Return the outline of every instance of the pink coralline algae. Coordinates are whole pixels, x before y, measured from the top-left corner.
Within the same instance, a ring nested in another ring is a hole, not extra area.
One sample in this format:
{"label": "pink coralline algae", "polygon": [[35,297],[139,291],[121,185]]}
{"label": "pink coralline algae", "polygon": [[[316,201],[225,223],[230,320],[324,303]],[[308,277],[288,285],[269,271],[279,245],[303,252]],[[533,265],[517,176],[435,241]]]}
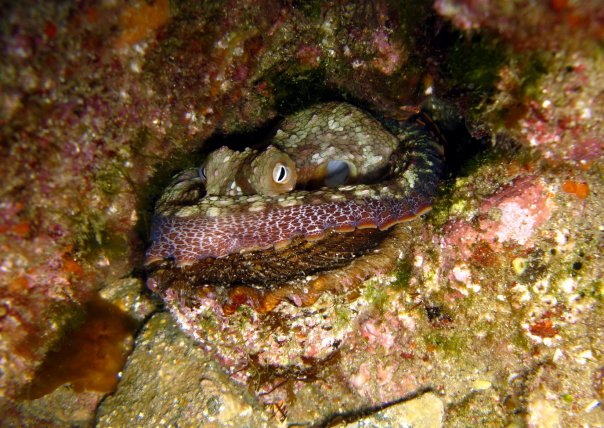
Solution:
{"label": "pink coralline algae", "polygon": [[484,1],[466,0],[435,0],[434,7],[438,13],[451,19],[455,25],[464,30],[477,29],[490,29],[496,31],[519,47],[532,49],[542,47],[555,49],[568,44],[572,45],[576,41],[575,37],[567,37],[570,31],[580,38],[592,39],[598,41],[604,39],[604,12],[598,0],[592,0],[581,2],[580,6],[567,0],[557,0],[537,2],[532,2],[527,0],[515,2],[511,5],[506,0],[488,0]]}
{"label": "pink coralline algae", "polygon": [[401,67],[404,62],[405,56],[402,45],[399,44],[390,40],[385,28],[380,28],[373,36],[372,42],[379,55],[372,60],[372,65],[379,70],[385,75],[391,75],[397,71]]}
{"label": "pink coralline algae", "polygon": [[472,255],[474,245],[480,242],[487,242],[494,250],[501,249],[506,243],[524,246],[530,245],[535,233],[541,225],[547,222],[551,215],[553,202],[549,199],[549,192],[541,181],[536,176],[523,176],[515,180],[502,190],[482,201],[476,217],[470,222],[463,220],[453,220],[446,225],[445,244],[461,252],[464,256],[468,257]]}
{"label": "pink coralline algae", "polygon": [[[108,12],[99,20],[94,8],[73,4],[48,4],[42,10],[27,4],[16,4],[7,10],[2,22],[10,29],[2,35],[2,77],[0,81],[0,130],[3,183],[0,211],[0,300],[4,310],[0,319],[1,350],[0,395],[12,397],[31,379],[37,366],[74,314],[91,296],[102,281],[122,275],[134,257],[137,239],[132,230],[137,220],[135,197],[124,189],[147,177],[151,169],[136,162],[129,144],[135,138],[136,126],[152,125],[141,111],[153,105],[143,83],[138,82],[140,53],[126,50],[119,55],[108,42],[116,14]],[[106,7],[114,12],[120,8]]]}
{"label": "pink coralline algae", "polygon": [[[520,132],[530,145],[537,148],[548,158],[573,161],[587,168],[604,153],[604,135],[602,135],[603,112],[602,103],[598,101],[602,96],[602,76],[598,71],[599,65],[595,62],[570,57],[566,72],[566,79],[562,80],[554,74],[546,76],[543,83],[546,88],[540,98],[529,101],[527,114],[520,120]],[[594,98],[594,93],[600,94]],[[563,146],[566,150],[559,150]]]}
{"label": "pink coralline algae", "polygon": [[376,326],[375,320],[368,320],[360,324],[359,329],[361,336],[367,340],[369,351],[374,350],[377,345],[387,349],[391,348],[394,344],[394,335],[390,328],[391,326],[387,324]]}

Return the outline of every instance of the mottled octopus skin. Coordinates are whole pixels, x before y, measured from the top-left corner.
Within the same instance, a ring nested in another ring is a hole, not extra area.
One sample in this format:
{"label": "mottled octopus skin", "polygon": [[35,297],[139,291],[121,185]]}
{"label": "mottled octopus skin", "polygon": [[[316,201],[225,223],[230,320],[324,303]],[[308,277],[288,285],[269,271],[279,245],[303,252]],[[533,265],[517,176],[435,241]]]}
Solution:
{"label": "mottled octopus skin", "polygon": [[327,169],[329,161],[340,161],[349,165],[349,176],[347,182],[337,184],[365,183],[373,181],[383,174],[389,162],[390,157],[398,146],[398,140],[374,118],[361,110],[347,103],[329,102],[316,105],[296,113],[284,119],[270,142],[289,155],[296,165],[298,187],[303,188],[308,184],[316,186],[325,184],[328,173]]}
{"label": "mottled octopus skin", "polygon": [[[279,196],[210,196],[201,198],[170,194],[176,191],[174,185],[168,188],[162,198],[166,202],[158,204],[152,227],[152,242],[147,252],[145,262],[147,266],[163,260],[171,260],[178,266],[186,266],[206,258],[221,258],[235,253],[284,246],[294,238],[317,239],[330,231],[351,232],[358,228],[371,228],[386,229],[395,224],[411,219],[428,211],[435,195],[443,164],[441,147],[429,132],[414,123],[409,123],[398,132],[399,146],[390,157],[383,182],[367,185],[342,186],[338,188],[313,191],[295,191]],[[317,125],[309,134],[319,138],[327,130]],[[355,128],[350,127],[351,140],[355,140]],[[377,121],[372,124],[385,130]],[[182,188],[182,182],[177,181],[176,186]]]}
{"label": "mottled octopus skin", "polygon": [[[269,146],[262,151],[248,148],[243,151],[236,151],[226,147],[222,147],[209,154],[199,170],[207,195],[248,195],[257,194],[273,196],[292,191],[296,183],[297,174],[294,161],[284,152],[273,146]],[[274,177],[274,168],[284,168],[287,173],[282,182],[277,182]]]}

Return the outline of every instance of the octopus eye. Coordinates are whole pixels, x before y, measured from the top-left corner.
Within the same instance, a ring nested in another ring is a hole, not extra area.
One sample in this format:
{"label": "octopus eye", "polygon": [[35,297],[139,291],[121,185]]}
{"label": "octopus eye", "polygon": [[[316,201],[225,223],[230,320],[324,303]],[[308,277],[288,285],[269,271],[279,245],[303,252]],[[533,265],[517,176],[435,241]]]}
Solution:
{"label": "octopus eye", "polygon": [[198,172],[198,174],[204,183],[207,181],[206,171],[205,164],[203,164],[199,167]]}
{"label": "octopus eye", "polygon": [[289,168],[281,163],[277,163],[274,168],[273,171],[273,180],[278,184],[282,184],[289,180],[290,174]]}

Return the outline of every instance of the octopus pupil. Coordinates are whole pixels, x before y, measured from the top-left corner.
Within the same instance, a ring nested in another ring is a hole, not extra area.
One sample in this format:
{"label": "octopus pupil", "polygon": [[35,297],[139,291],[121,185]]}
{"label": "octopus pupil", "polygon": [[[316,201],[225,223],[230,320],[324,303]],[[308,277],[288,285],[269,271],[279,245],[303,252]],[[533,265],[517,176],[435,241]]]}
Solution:
{"label": "octopus pupil", "polygon": [[207,179],[206,174],[205,165],[201,165],[199,169],[199,175],[201,179],[205,180]]}
{"label": "octopus pupil", "polygon": [[288,171],[286,167],[285,166],[281,164],[277,164],[274,169],[273,174],[273,178],[276,182],[280,184],[286,181],[288,175]]}

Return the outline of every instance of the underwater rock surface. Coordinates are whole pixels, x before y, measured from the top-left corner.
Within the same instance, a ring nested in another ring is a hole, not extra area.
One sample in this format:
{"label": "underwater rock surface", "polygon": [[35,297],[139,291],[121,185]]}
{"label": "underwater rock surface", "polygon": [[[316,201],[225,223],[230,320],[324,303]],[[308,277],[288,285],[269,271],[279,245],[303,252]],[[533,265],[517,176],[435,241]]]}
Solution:
{"label": "underwater rock surface", "polygon": [[[240,425],[258,423],[266,411],[271,417],[266,424],[353,421],[432,392],[444,403],[443,425],[536,425],[555,420],[562,426],[603,425],[603,324],[602,163],[604,123],[601,2],[464,1],[454,0],[397,4],[390,2],[277,2],[265,0],[218,2],[121,1],[43,2],[31,1],[8,3],[0,19],[0,163],[3,173],[0,216],[0,413],[13,425],[63,425],[92,422],[103,393],[75,391],[69,382],[40,399],[20,401],[51,348],[75,325],[83,309],[102,286],[122,282],[136,285],[136,298],[116,286],[110,301],[132,302],[136,320],[144,322],[153,305],[140,286],[153,204],[175,173],[200,165],[201,153],[213,150],[220,135],[244,136],[278,115],[288,116],[320,101],[346,101],[383,116],[403,120],[424,108],[447,136],[469,133],[446,158],[450,169],[431,212],[420,222],[410,222],[393,229],[406,233],[392,251],[405,256],[394,266],[375,266],[379,275],[361,284],[351,299],[362,307],[357,314],[344,295],[325,293],[307,309],[318,327],[316,338],[330,342],[336,333],[347,337],[332,356],[301,374],[257,367],[244,376],[249,388],[241,387],[224,375],[211,384],[195,378],[166,388],[149,400],[134,387],[127,400],[139,412],[122,411],[124,424],[135,425],[160,402],[175,410],[170,421],[188,422],[172,401],[182,387],[203,400],[205,391],[228,391],[230,399],[206,399],[209,418],[223,409],[241,410]],[[205,353],[199,344],[180,335],[176,353],[184,359]],[[146,354],[142,335],[131,358],[154,374],[153,355]],[[134,364],[126,363],[117,391],[145,375]],[[105,400],[104,416],[120,408],[117,400]],[[142,327],[160,343],[170,340],[155,329]],[[321,331],[323,310],[334,329]],[[242,303],[234,316],[251,310]]]}

